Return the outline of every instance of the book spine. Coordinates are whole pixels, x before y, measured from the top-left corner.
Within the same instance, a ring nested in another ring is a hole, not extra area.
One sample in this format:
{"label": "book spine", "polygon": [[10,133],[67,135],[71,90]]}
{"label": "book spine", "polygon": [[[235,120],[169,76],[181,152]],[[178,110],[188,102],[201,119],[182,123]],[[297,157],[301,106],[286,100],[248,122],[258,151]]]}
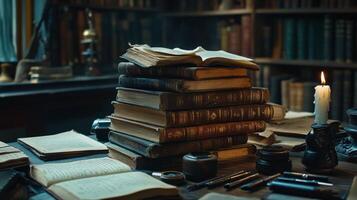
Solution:
{"label": "book spine", "polygon": [[224,106],[244,105],[249,104],[262,104],[266,103],[269,99],[269,91],[266,89],[254,88],[252,89],[248,89],[236,90],[217,92],[193,93],[189,94],[182,94],[184,95],[169,93],[165,93],[161,95],[161,110],[178,110],[206,108],[210,108]]}
{"label": "book spine", "polygon": [[237,106],[218,108],[185,111],[167,112],[167,127],[178,127],[194,125],[205,124],[217,123],[228,122],[245,121],[254,120],[262,120],[269,121],[273,117],[274,113],[273,107],[269,105],[250,105],[248,106]]}
{"label": "book spine", "polygon": [[354,71],[354,82],[353,80],[354,85],[353,88],[354,86],[353,92],[354,90],[353,96],[354,94],[353,101],[353,107],[357,107],[357,71]]}
{"label": "book spine", "polygon": [[295,39],[296,39],[295,34],[296,36],[295,20],[292,18],[287,18],[289,19],[285,19],[284,24],[284,46],[283,55],[284,59],[290,60],[296,58],[295,51],[296,50],[295,45],[296,44]]}
{"label": "book spine", "polygon": [[323,50],[324,54],[324,59],[327,60],[332,60],[333,55],[332,51],[333,51],[332,45],[333,37],[332,30],[333,26],[331,17],[328,15],[327,14],[324,18],[324,46]]}
{"label": "book spine", "polygon": [[119,78],[119,86],[123,87],[132,88],[136,88],[152,90],[160,90],[167,91],[184,92],[183,83],[181,80],[171,79],[158,79],[140,78],[134,77],[136,78],[126,76],[124,75],[120,75]]}
{"label": "book spine", "polygon": [[176,155],[181,155],[186,154],[192,152],[198,152],[214,150],[221,148],[227,148],[236,145],[244,144],[247,142],[248,138],[247,134],[243,134],[241,135],[234,136],[228,137],[223,137],[207,139],[203,140],[199,140],[187,142],[172,143],[160,145],[155,145],[155,147],[150,149],[149,151],[152,158],[166,157]]}
{"label": "book spine", "polygon": [[346,60],[344,60],[348,63],[351,63],[353,58],[353,43],[354,45],[353,36],[353,21],[349,20],[347,21],[346,22],[346,28],[345,45],[345,56]]}
{"label": "book spine", "polygon": [[336,20],[335,33],[335,60],[338,62],[343,62],[345,59],[345,38],[344,40],[345,34],[345,21],[343,20]]}
{"label": "book spine", "polygon": [[331,118],[334,119],[338,120],[342,119],[342,100],[343,94],[342,92],[343,88],[342,84],[343,76],[343,70],[334,70],[332,74],[333,81],[331,85],[331,98],[332,96],[331,103]]}
{"label": "book spine", "polygon": [[305,60],[307,57],[307,53],[306,55],[307,49],[307,31],[306,19],[302,18],[297,20],[297,59],[301,60]]}
{"label": "book spine", "polygon": [[145,68],[141,67],[129,62],[120,62],[118,65],[118,70],[119,74],[123,74],[129,76],[137,76],[141,77],[142,76],[147,77],[145,76],[152,77],[168,77],[192,79],[196,79],[196,70],[190,68],[180,67],[159,67]]}
{"label": "book spine", "polygon": [[243,56],[251,57],[252,53],[252,26],[251,28],[252,23],[251,16],[247,15],[243,15],[241,18],[242,34],[242,40],[241,38],[242,46],[241,51]]}
{"label": "book spine", "polygon": [[112,143],[120,146],[144,156],[146,157],[150,157],[149,150],[148,152],[149,146],[143,143],[133,140],[127,139],[130,137],[127,137],[123,134],[118,132],[110,131],[109,136],[109,141],[112,142]]}
{"label": "book spine", "polygon": [[204,139],[236,135],[257,132],[261,132],[265,130],[266,126],[264,121],[246,121],[242,122],[238,122],[217,124],[213,124],[197,126],[180,128],[169,128],[165,129],[160,136],[161,143],[173,142],[184,141],[190,141]]}
{"label": "book spine", "polygon": [[248,138],[247,134],[238,135],[238,136],[227,137],[213,138],[209,139],[186,142],[171,143],[165,144],[161,144],[148,142],[142,139],[126,135],[118,132],[119,133],[110,132],[109,141],[115,144],[130,150],[134,152],[144,156],[148,158],[160,158],[172,156],[183,155],[187,153],[194,152],[206,151],[215,150],[221,148],[227,148],[236,145],[244,144],[247,142]]}

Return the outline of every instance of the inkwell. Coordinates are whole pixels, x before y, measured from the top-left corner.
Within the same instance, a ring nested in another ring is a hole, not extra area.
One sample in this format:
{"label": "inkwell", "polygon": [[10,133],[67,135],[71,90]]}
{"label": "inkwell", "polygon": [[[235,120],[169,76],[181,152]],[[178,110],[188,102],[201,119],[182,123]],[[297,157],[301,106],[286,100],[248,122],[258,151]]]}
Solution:
{"label": "inkwell", "polygon": [[302,162],[305,166],[307,171],[313,173],[327,173],[331,172],[338,163],[337,156],[335,149],[335,136],[336,132],[335,123],[327,123],[328,116],[330,97],[331,92],[330,88],[326,83],[325,78],[323,72],[321,72],[321,85],[315,86],[315,102],[314,100],[315,108],[315,115],[314,124],[312,124],[312,129],[306,137],[306,146]]}

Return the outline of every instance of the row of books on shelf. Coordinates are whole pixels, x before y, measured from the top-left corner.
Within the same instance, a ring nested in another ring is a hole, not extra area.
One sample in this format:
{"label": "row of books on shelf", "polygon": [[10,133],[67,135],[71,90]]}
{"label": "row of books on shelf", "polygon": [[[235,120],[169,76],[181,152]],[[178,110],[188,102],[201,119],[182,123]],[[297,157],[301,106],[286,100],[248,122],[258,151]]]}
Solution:
{"label": "row of books on shelf", "polygon": [[177,0],[173,1],[170,1],[170,3],[166,5],[165,5],[167,10],[177,11],[181,12],[192,11],[210,11],[223,10],[242,9],[246,8],[251,7],[251,0],[198,0],[194,1],[188,0]]}
{"label": "row of books on shelf", "polygon": [[[254,77],[255,84],[259,86],[264,86],[270,88],[272,102],[281,104],[290,110],[299,112],[303,111],[312,112],[314,111],[314,103],[313,105],[315,91],[314,87],[320,83],[313,81],[314,77],[305,77],[302,79],[297,78],[296,74],[282,73],[278,73],[274,74],[274,71],[268,66],[264,66],[263,69],[253,75]],[[328,83],[331,88],[330,118],[346,121],[347,119],[346,110],[352,107],[357,107],[357,72],[349,70],[332,70],[327,72],[328,78]],[[312,72],[304,71],[303,74],[313,74]]]}
{"label": "row of books on shelf", "polygon": [[266,0],[260,1],[257,0],[257,7],[262,8],[351,8],[349,7],[355,5],[355,2],[351,0]]}
{"label": "row of books on shelf", "polygon": [[[139,14],[131,13],[95,12],[93,13],[94,27],[97,37],[96,48],[98,60],[99,63],[108,65],[112,65],[113,63],[118,61],[119,57],[125,50],[128,46],[128,42],[144,43],[157,44],[161,40],[159,23],[156,22],[157,18],[153,17],[146,17]],[[84,10],[79,10],[75,13],[70,10],[59,16],[59,24],[60,22],[58,33],[53,39],[53,41],[57,47],[58,53],[53,53],[54,56],[58,56],[56,63],[60,63],[62,65],[67,65],[70,63],[78,63],[82,64],[86,62],[81,54],[85,49],[84,45],[80,42],[83,37],[82,35],[84,30],[88,28],[86,15]]]}
{"label": "row of books on shelf", "polygon": [[[217,50],[221,49],[231,53],[237,54],[249,57],[252,56],[252,28],[252,21],[251,16],[245,15],[237,19],[230,19],[226,20],[218,19],[214,19],[206,20],[198,19],[178,21],[168,27],[168,32],[176,31],[176,34],[171,34],[167,35],[170,46],[179,46],[187,49],[191,49],[197,46],[201,45],[205,48],[212,50]],[[206,32],[210,34],[203,34]]]}
{"label": "row of books on shelf", "polygon": [[352,62],[357,54],[357,42],[356,44],[357,35],[353,33],[356,26],[356,21],[351,19],[339,18],[335,19],[329,15],[325,15],[323,18],[291,17],[276,20],[273,25],[262,26],[261,37],[263,41],[258,54],[265,57],[272,57],[277,59],[282,58],[288,60],[324,60],[342,62]]}
{"label": "row of books on shelf", "polygon": [[90,6],[98,6],[114,8],[155,8],[157,1],[158,0],[65,0],[60,2],[64,5],[66,4],[69,5]]}

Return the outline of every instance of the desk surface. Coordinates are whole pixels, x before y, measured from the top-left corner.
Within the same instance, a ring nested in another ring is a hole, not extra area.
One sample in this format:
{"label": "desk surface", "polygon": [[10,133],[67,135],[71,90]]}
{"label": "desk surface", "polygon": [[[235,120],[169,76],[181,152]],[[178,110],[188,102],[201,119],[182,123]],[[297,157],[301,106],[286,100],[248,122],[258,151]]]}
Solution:
{"label": "desk surface", "polygon": [[[337,187],[341,189],[342,193],[346,194],[352,182],[353,177],[357,175],[357,164],[340,161],[336,168],[330,176],[332,181]],[[264,188],[255,192],[248,192],[241,190],[238,188],[234,190],[227,192],[223,187],[219,187],[210,190],[206,188],[191,192],[187,192],[185,187],[181,187],[180,190],[181,196],[185,199],[197,199],[210,192],[215,192],[229,194],[237,196],[253,198],[259,199],[268,194],[269,190],[266,188]],[[234,164],[229,165],[220,167],[218,174],[219,175],[229,174],[243,169],[250,170],[255,168],[255,159],[251,159],[247,160],[243,160]],[[24,147],[17,143],[10,143],[10,145],[20,149],[29,156],[32,164],[39,164],[46,162],[41,160],[40,159]],[[291,156],[293,164],[293,171],[300,172],[304,172],[304,167],[301,163],[301,159],[298,154]],[[62,160],[50,161],[48,162],[67,162],[76,160],[94,158],[107,156],[104,154],[99,154],[95,155]],[[43,189],[37,189],[38,195],[34,196],[33,200],[46,199],[50,199],[51,197],[49,194],[45,193]]]}

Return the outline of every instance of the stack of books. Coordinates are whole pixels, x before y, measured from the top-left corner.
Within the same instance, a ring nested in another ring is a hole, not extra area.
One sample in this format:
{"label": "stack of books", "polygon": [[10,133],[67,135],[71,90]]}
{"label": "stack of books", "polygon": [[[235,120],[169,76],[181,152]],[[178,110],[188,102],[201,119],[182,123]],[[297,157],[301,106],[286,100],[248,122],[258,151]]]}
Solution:
{"label": "stack of books", "polygon": [[132,62],[123,62],[118,65],[119,75],[119,86],[116,99],[113,103],[114,113],[110,116],[111,122],[108,147],[111,157],[121,160],[133,168],[157,170],[168,169],[179,169],[182,155],[192,152],[209,151],[217,155],[219,161],[228,161],[235,160],[244,155],[254,152],[254,146],[246,145],[248,134],[264,131],[266,127],[265,122],[282,115],[275,110],[273,105],[267,104],[269,97],[268,89],[261,88],[252,88],[251,81],[247,74],[249,70],[258,70],[259,68],[247,58],[238,56],[222,51],[207,51],[201,48],[190,51],[178,49],[154,48],[146,46],[133,46],[122,57]]}

